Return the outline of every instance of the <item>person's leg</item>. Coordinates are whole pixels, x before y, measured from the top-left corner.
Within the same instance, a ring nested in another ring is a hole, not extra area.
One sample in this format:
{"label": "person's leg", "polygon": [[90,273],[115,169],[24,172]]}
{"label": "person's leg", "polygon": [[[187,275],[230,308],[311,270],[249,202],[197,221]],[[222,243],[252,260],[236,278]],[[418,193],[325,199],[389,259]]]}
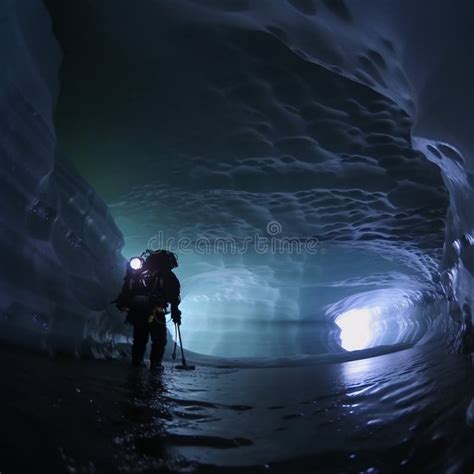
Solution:
{"label": "person's leg", "polygon": [[144,323],[135,323],[134,326],[133,338],[132,353],[132,364],[138,366],[142,365],[147,343],[149,336],[149,326],[146,322]]}
{"label": "person's leg", "polygon": [[152,343],[150,358],[151,367],[160,366],[162,361],[165,350],[167,339],[166,321],[164,316],[159,317],[150,324],[150,331]]}

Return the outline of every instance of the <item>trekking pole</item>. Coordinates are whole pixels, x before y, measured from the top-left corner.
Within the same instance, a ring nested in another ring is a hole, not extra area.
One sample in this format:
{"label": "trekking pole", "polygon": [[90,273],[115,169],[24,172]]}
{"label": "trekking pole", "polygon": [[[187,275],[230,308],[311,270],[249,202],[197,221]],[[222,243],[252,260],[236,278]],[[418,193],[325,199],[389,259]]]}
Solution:
{"label": "trekking pole", "polygon": [[174,349],[172,355],[172,359],[174,360],[176,359],[177,345],[177,337],[178,339],[177,330],[177,325],[175,322],[175,334]]}
{"label": "trekking pole", "polygon": [[181,350],[182,360],[182,365],[180,365],[176,366],[177,369],[190,370],[194,370],[196,366],[192,365],[188,365],[186,362],[184,352],[181,335],[180,329],[178,324],[176,324],[179,340]]}
{"label": "trekking pole", "polygon": [[182,358],[182,364],[185,368],[186,366],[186,362],[183,347],[181,335],[179,326],[178,324],[176,325],[178,332],[179,340],[181,352]]}

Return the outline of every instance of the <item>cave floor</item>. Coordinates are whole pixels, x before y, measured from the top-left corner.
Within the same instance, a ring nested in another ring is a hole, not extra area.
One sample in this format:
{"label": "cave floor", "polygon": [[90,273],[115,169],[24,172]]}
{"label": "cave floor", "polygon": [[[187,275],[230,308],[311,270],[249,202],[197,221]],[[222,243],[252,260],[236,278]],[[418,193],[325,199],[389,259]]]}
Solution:
{"label": "cave floor", "polygon": [[472,472],[474,465],[474,430],[465,424],[465,410],[472,394],[473,384],[471,361],[462,357],[447,355],[445,350],[433,344],[363,360],[303,367],[231,369],[200,367],[191,372],[177,371],[167,362],[163,374],[151,374],[147,369],[132,369],[125,361],[101,361],[51,358],[0,345],[0,364],[2,373],[0,443],[0,472],[53,472],[86,473],[119,472],[296,472],[300,473],[371,472]]}

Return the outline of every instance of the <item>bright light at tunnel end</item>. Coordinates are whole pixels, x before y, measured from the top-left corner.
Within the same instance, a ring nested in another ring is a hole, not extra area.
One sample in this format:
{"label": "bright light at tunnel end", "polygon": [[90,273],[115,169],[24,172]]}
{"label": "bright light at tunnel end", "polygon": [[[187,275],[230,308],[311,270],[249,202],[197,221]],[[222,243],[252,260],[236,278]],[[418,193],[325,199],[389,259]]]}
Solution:
{"label": "bright light at tunnel end", "polygon": [[370,308],[365,306],[364,308],[352,309],[340,314],[335,321],[337,325],[341,330],[340,339],[341,337],[341,347],[348,351],[360,350],[372,347],[372,343],[375,337],[374,330],[374,326],[375,320],[380,313],[380,309],[377,307]]}

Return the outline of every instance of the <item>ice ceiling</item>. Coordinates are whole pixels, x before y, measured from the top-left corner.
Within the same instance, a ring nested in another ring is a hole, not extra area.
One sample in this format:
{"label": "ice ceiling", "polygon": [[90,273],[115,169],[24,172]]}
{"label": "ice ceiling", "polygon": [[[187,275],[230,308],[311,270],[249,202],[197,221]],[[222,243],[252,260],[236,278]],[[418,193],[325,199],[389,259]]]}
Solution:
{"label": "ice ceiling", "polygon": [[[454,90],[449,107],[440,91],[448,76],[441,69],[456,59],[440,49],[438,65],[428,53],[431,28],[454,17],[435,1],[429,15],[433,16],[424,33],[412,26],[423,14],[423,2],[393,2],[326,0],[165,0],[138,7],[130,2],[105,0],[86,7],[75,4],[66,11],[60,2],[48,1],[58,38],[65,52],[57,124],[61,147],[74,161],[80,172],[106,200],[125,240],[124,255],[130,257],[151,246],[172,241],[171,249],[186,242],[187,248],[178,248],[183,294],[184,333],[191,350],[219,356],[290,356],[418,341],[438,314],[423,311],[419,304],[440,295],[438,269],[442,255],[449,198],[440,163],[463,160],[455,147],[440,141],[454,142],[464,153],[469,148],[467,127],[442,126],[453,118],[466,75],[449,79]],[[242,251],[231,251],[253,237],[318,243],[307,252],[256,248],[255,240]],[[454,47],[464,33],[459,30],[457,38],[446,32],[445,49],[461,52]],[[426,140],[413,139],[420,133]]]}

